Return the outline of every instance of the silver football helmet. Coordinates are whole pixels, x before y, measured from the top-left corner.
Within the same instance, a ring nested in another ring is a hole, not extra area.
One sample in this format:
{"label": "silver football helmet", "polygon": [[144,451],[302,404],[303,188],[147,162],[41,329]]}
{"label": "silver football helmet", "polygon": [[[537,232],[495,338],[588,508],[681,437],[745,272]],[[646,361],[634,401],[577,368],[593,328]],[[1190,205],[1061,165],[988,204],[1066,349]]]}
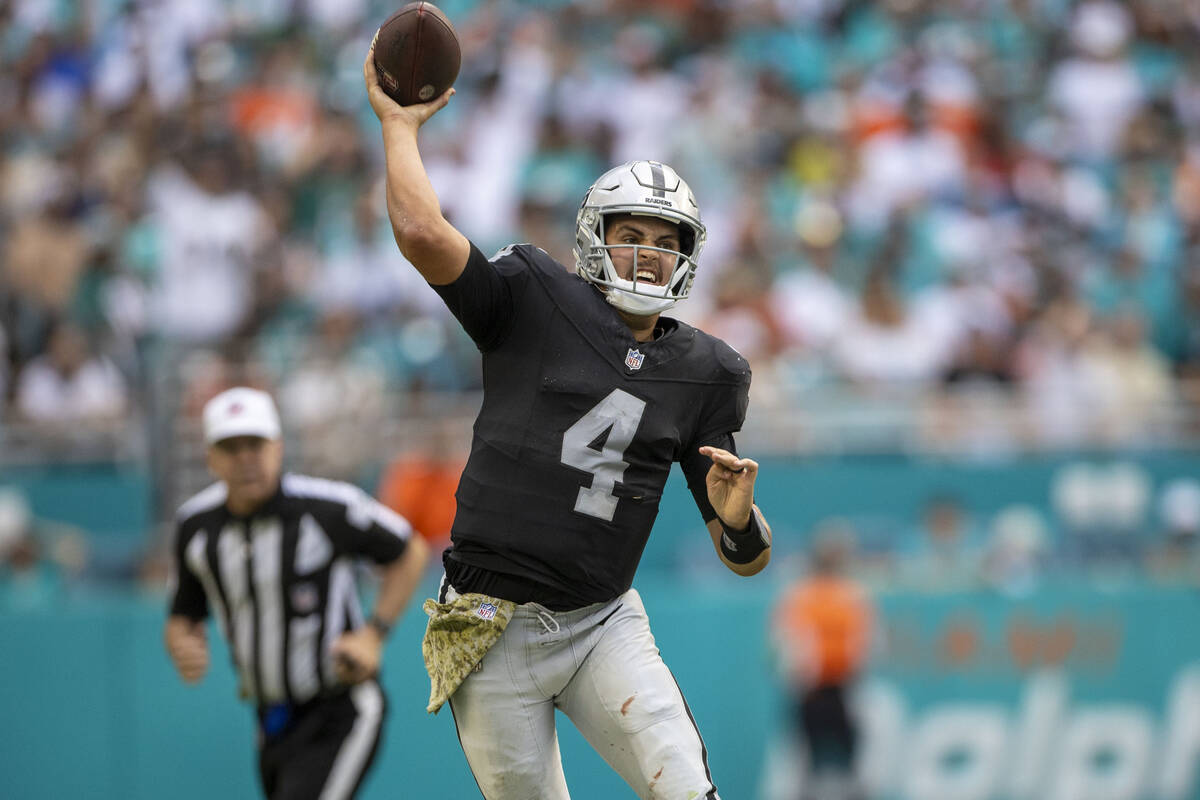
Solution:
{"label": "silver football helmet", "polygon": [[[609,303],[631,314],[649,316],[665,311],[687,296],[692,286],[699,255],[706,239],[706,228],[702,222],[694,196],[689,187],[671,167],[659,162],[642,160],[628,162],[606,172],[587,191],[577,216],[576,226],[575,263],[577,273],[604,290]],[[636,245],[633,261],[637,264],[637,250],[652,250],[675,257],[674,268],[664,285],[637,280],[636,272],[629,280],[620,277],[610,255],[610,249],[631,245],[607,245],[605,239],[606,216],[628,214],[656,217],[679,225],[681,243],[679,251]]]}

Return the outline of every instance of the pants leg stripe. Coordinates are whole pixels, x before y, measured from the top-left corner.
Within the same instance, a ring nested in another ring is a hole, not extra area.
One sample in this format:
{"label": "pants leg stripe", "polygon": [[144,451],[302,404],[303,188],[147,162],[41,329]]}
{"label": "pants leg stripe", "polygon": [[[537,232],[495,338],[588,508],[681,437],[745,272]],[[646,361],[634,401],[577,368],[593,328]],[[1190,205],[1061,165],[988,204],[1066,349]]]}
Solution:
{"label": "pants leg stripe", "polygon": [[455,723],[456,735],[459,741],[460,749],[463,753],[469,769],[475,782],[480,791],[481,796],[487,798],[473,770],[470,766],[470,761],[466,757],[466,750],[462,742],[461,734],[453,707],[453,700],[446,703],[450,707],[451,713]]}
{"label": "pants leg stripe", "polygon": [[696,723],[694,717],[675,676],[671,673],[672,679],[675,683],[678,690],[686,712],[695,732],[701,748],[701,756],[705,771],[705,776],[710,786],[710,790],[705,795],[703,800],[719,800],[716,787],[713,782],[707,754],[707,749],[702,736]]}
{"label": "pants leg stripe", "polygon": [[385,701],[380,687],[373,681],[368,681],[351,688],[349,695],[358,712],[357,718],[338,752],[320,796],[320,800],[344,800],[351,797],[362,780],[379,740]]}

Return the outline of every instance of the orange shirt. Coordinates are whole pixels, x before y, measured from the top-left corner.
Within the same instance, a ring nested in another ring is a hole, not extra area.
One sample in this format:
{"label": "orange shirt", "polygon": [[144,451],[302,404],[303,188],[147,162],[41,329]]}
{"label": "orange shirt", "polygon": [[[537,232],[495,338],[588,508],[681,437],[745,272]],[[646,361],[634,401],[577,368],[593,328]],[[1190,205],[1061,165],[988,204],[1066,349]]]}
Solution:
{"label": "orange shirt", "polygon": [[437,546],[444,546],[448,541],[456,509],[455,494],[463,464],[456,462],[434,462],[422,458],[415,457],[401,459],[390,465],[381,479],[378,492],[380,502],[404,516],[427,542]]}
{"label": "orange shirt", "polygon": [[817,576],[802,582],[789,589],[776,607],[773,632],[792,658],[790,666],[797,679],[809,685],[841,684],[859,672],[864,664],[868,653],[873,611],[863,591],[853,582],[843,578]]}

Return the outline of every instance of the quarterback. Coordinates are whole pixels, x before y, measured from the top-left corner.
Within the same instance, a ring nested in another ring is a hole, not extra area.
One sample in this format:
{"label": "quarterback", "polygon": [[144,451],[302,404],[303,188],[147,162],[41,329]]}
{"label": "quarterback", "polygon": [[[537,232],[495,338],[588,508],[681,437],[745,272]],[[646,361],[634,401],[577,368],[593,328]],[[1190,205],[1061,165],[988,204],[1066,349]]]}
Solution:
{"label": "quarterback", "polygon": [[487,800],[568,799],[555,730],[555,709],[565,714],[641,798],[718,798],[703,741],[676,682],[660,657],[633,580],[673,462],[679,462],[719,558],[738,575],[754,575],[770,560],[770,529],[752,499],[759,464],[736,453],[733,436],[745,419],[751,373],[747,362],[723,341],[662,314],[689,293],[707,233],[692,193],[674,169],[655,161],[633,161],[606,172],[590,188],[577,215],[574,271],[532,245],[513,245],[488,258],[444,218],[418,152],[417,129],[448,102],[453,90],[423,105],[399,106],[380,89],[370,54],[363,68],[370,102],[380,121],[385,145],[388,212],[398,247],[449,307],[482,352],[484,391],[469,458],[457,490],[457,510],[438,600],[425,603],[430,619],[423,648],[432,683],[430,711],[448,700],[468,764]]}

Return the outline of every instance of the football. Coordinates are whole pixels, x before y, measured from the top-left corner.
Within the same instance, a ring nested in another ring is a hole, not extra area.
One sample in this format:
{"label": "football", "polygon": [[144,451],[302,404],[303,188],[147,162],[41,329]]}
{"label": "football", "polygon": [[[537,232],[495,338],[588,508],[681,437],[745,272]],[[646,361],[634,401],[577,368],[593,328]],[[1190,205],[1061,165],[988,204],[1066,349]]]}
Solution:
{"label": "football", "polygon": [[381,88],[400,105],[410,105],[428,102],[438,97],[451,87],[458,74],[461,63],[461,50],[458,38],[449,20],[441,10],[430,2],[413,2],[404,6],[385,21],[376,34],[374,46],[374,62]]}

